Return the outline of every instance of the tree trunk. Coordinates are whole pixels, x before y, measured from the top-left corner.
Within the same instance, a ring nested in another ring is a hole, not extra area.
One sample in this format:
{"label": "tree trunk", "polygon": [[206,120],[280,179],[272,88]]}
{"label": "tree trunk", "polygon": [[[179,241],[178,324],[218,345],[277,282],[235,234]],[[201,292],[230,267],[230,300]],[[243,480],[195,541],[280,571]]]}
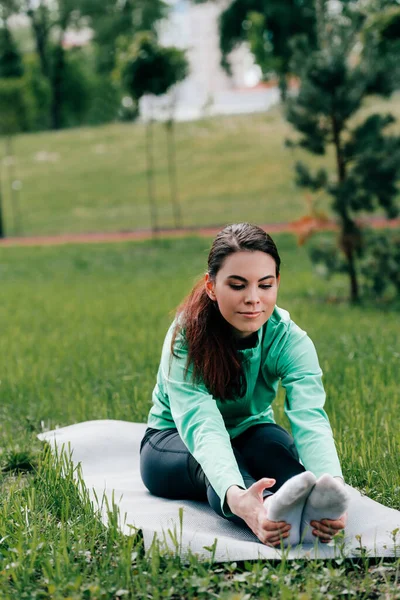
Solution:
{"label": "tree trunk", "polygon": [[[359,230],[355,223],[350,217],[346,206],[342,203],[338,211],[341,221],[340,245],[346,258],[350,282],[350,296],[351,302],[355,303],[359,302],[359,288],[355,263],[355,250],[359,241]],[[332,116],[332,122],[333,138],[336,155],[336,165],[339,185],[344,183],[346,178],[346,166],[341,145],[341,129],[334,114]]]}
{"label": "tree trunk", "polygon": [[177,229],[182,228],[182,213],[178,195],[177,175],[176,164],[175,141],[175,131],[173,118],[166,122],[167,144],[168,167],[171,201],[173,209],[174,219],[174,224]]}
{"label": "tree trunk", "polygon": [[32,28],[37,52],[39,57],[42,74],[48,79],[50,78],[50,72],[47,51],[47,41],[49,28],[45,18],[45,14],[46,8],[41,5],[38,8],[29,10],[27,13],[31,21]]}
{"label": "tree trunk", "polygon": [[[359,303],[359,289],[356,269],[355,266],[355,259],[354,252],[355,254],[354,242],[356,234],[355,231],[346,233],[344,230],[341,237],[341,245],[347,261],[350,281],[350,297],[352,303]],[[346,227],[342,223],[342,228]]]}
{"label": "tree trunk", "polygon": [[158,227],[157,210],[155,188],[154,171],[153,140],[153,121],[151,113],[146,126],[146,139],[147,161],[147,171],[148,191],[148,195],[150,211],[151,228],[154,233],[158,231]]}
{"label": "tree trunk", "polygon": [[[9,171],[10,175],[9,177],[10,187],[11,210],[12,212],[13,226],[12,230],[14,235],[22,235],[22,217],[20,208],[19,197],[19,190],[15,188],[15,183],[17,180],[16,170],[14,168],[14,164],[10,161]],[[6,138],[6,156],[14,157],[13,144],[13,139],[11,135]]]}
{"label": "tree trunk", "polygon": [[280,91],[280,95],[282,103],[285,103],[287,99],[288,89],[288,74],[286,73],[281,73],[278,77],[278,86]]}
{"label": "tree trunk", "polygon": [[54,51],[54,61],[51,78],[52,93],[51,112],[52,129],[56,130],[62,128],[62,88],[65,66],[65,53],[62,45],[62,41],[64,33],[62,29],[60,36],[59,44],[57,46]]}
{"label": "tree trunk", "polygon": [[3,215],[3,207],[2,188],[2,184],[1,173],[2,175],[1,160],[0,162],[0,239],[4,238],[5,236],[4,226]]}

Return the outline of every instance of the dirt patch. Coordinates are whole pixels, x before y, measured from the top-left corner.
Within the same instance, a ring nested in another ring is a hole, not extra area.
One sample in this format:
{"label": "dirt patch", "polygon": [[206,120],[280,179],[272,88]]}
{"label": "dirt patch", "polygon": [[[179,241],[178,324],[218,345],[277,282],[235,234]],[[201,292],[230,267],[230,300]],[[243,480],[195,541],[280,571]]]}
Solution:
{"label": "dirt patch", "polygon": [[[74,234],[64,234],[49,236],[30,236],[5,238],[0,240],[0,247],[15,246],[48,246],[68,244],[107,243],[162,238],[185,237],[192,235],[204,237],[214,237],[222,228],[222,226],[214,226],[195,228],[169,229],[160,229],[153,233],[150,229],[116,232],[101,232]],[[336,230],[337,226],[333,220],[303,219],[296,221],[260,225],[264,230],[270,233],[290,232],[300,237],[315,231]],[[389,220],[375,217],[362,220],[360,224],[379,229],[386,228],[395,229],[400,228],[400,219]]]}

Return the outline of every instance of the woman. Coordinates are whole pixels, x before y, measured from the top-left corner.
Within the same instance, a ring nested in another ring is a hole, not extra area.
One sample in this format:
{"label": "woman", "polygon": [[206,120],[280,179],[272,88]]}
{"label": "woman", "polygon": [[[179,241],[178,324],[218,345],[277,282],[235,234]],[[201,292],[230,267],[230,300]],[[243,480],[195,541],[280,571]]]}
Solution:
{"label": "woman", "polygon": [[[208,257],[208,271],[181,306],[165,340],[146,432],[141,444],[141,471],[143,482],[153,495],[176,499],[206,500],[220,516],[248,526],[262,543],[274,546],[284,543],[297,544],[300,540],[329,542],[346,524],[347,496],[328,418],[323,408],[325,395],[321,380],[322,375],[314,347],[307,335],[291,321],[288,313],[276,306],[280,277],[280,258],[273,240],[259,227],[245,223],[225,227],[215,238]],[[275,424],[271,406],[280,380],[286,391],[285,410],[290,422],[293,438],[281,427]]]}

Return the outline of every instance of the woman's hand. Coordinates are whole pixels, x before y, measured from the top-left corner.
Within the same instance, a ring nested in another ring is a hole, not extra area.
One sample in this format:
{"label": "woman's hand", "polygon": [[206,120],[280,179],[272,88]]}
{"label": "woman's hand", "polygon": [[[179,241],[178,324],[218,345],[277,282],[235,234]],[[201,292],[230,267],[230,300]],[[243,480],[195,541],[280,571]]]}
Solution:
{"label": "woman's hand", "polygon": [[249,489],[244,490],[236,486],[231,486],[228,490],[226,496],[226,500],[231,511],[236,515],[244,520],[248,526],[260,541],[265,544],[271,546],[279,546],[281,539],[288,537],[291,526],[284,521],[278,522],[270,521],[267,517],[267,513],[263,503],[263,490],[272,487],[275,483],[275,479],[264,478],[254,483]]}
{"label": "woman's hand", "polygon": [[336,534],[340,531],[344,529],[347,523],[347,512],[338,519],[334,520],[327,519],[323,519],[320,521],[311,521],[310,524],[314,529],[312,530],[313,535],[319,538],[321,542],[326,543],[330,542]]}

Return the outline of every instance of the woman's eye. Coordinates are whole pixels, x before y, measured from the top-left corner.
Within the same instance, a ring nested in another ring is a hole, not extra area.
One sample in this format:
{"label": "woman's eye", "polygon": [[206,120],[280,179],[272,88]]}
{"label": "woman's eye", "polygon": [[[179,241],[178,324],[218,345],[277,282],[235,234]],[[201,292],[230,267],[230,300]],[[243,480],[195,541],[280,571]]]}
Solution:
{"label": "woman's eye", "polygon": [[260,288],[263,289],[268,289],[272,287],[272,285],[266,284],[262,285],[260,285]]}
{"label": "woman's eye", "polygon": [[238,285],[230,284],[231,289],[238,290],[240,290],[244,288],[244,285]]}

